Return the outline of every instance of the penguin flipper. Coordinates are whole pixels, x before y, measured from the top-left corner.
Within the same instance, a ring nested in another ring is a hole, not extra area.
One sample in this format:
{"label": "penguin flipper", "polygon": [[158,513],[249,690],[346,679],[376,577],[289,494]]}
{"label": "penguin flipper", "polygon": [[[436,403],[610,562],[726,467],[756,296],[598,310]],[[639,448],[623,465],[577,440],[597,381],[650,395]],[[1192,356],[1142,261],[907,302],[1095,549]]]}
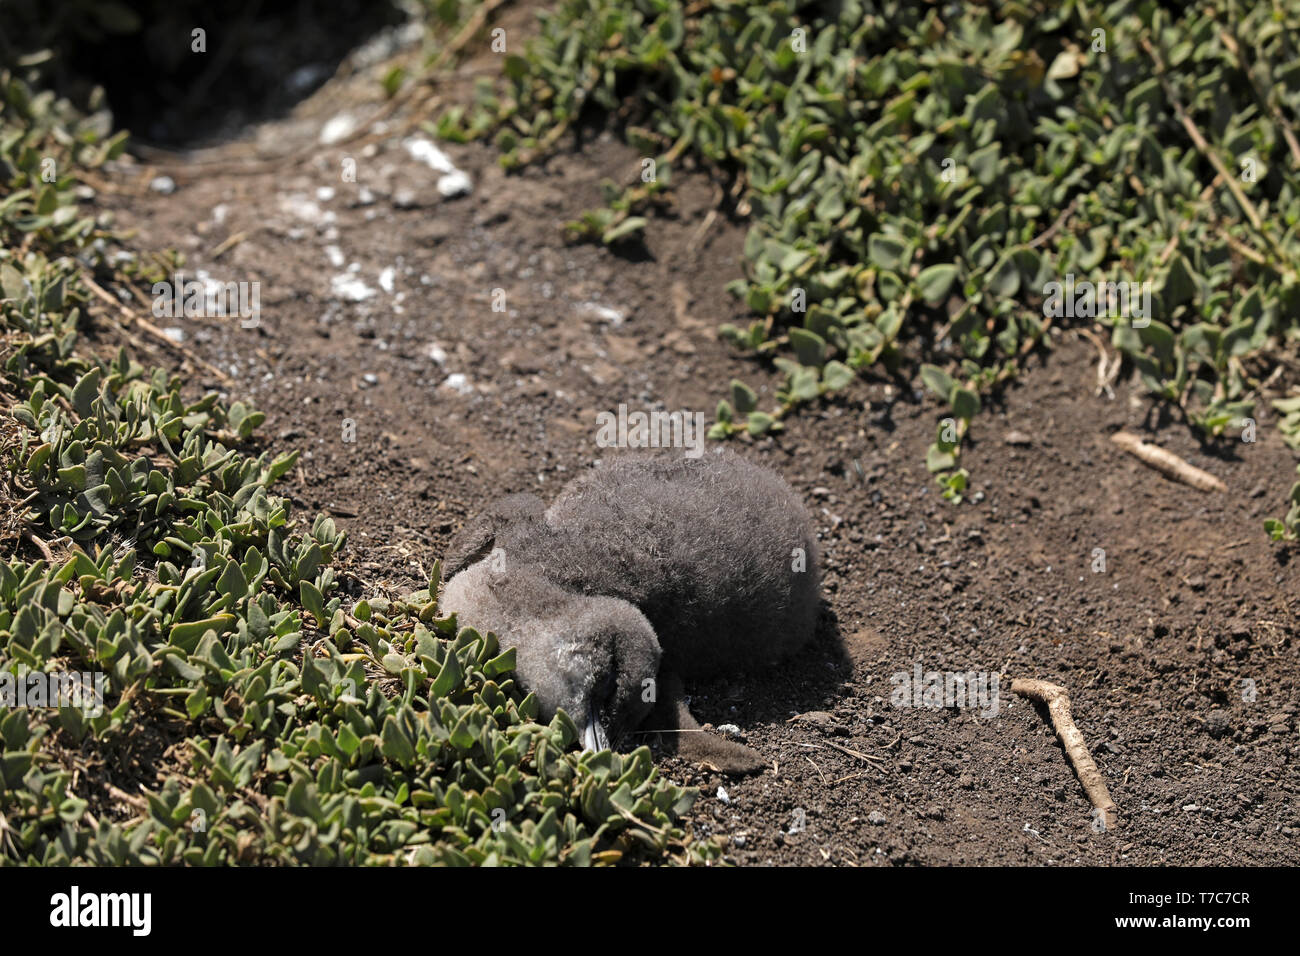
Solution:
{"label": "penguin flipper", "polygon": [[675,674],[661,675],[659,702],[644,724],[661,731],[665,750],[693,763],[706,764],[720,772],[730,775],[741,775],[759,772],[768,765],[763,757],[751,748],[704,731],[688,709],[681,680]]}

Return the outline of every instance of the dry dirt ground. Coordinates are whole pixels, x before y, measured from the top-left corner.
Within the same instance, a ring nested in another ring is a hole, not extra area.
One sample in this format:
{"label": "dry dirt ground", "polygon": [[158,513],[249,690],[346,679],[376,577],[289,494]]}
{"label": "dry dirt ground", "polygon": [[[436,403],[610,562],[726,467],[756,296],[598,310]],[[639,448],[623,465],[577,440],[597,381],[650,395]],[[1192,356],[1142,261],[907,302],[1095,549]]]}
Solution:
{"label": "dry dirt ground", "polygon": [[[1132,382],[1097,397],[1095,346],[1065,331],[976,419],[965,459],[974,483],[966,504],[945,504],[922,461],[942,411],[915,381],[865,377],[838,399],[796,414],[776,439],[735,442],[740,452],[777,470],[801,493],[814,515],[825,559],[825,616],[819,640],[785,668],[688,688],[699,720],[734,725],[770,763],[763,774],[735,780],[664,756],[662,772],[703,791],[689,822],[697,834],[724,837],[727,859],[741,864],[1276,864],[1300,862],[1300,777],[1297,773],[1297,568],[1294,549],[1269,545],[1260,524],[1281,508],[1295,465],[1265,412],[1256,442],[1200,446],[1186,425],[1159,413]],[[470,196],[442,200],[435,171],[411,155],[398,134],[369,145],[315,146],[323,122],[343,110],[363,118],[379,104],[371,75],[350,93],[328,88],[294,114],[189,160],[121,168],[96,201],[136,234],[128,246],[141,252],[174,247],[215,280],[260,282],[261,324],[249,330],[228,319],[154,320],[184,333],[184,350],[224,370],[229,382],[197,369],[192,381],[266,410],[265,437],[304,456],[285,487],[302,517],[326,510],[350,533],[345,581],[351,595],[418,587],[460,523],[496,496],[528,490],[546,498],[597,458],[596,413],[619,408],[712,411],[733,376],[752,383],[769,406],[777,375],[716,339],[716,326],[749,318],[722,286],[739,272],[745,224],[717,204],[724,188],[699,171],[679,176],[673,205],[653,216],[643,248],[621,256],[594,245],[565,245],[561,225],[600,201],[600,179],[632,182],[640,158],[606,133],[565,138],[556,157],[507,177],[488,146],[442,147],[474,185]],[[1048,678],[1070,689],[1076,719],[1121,810],[1120,827],[1095,833],[1087,801],[1042,710],[1002,689],[996,717],[971,709],[891,706],[892,674],[920,669]],[[1112,446],[1107,435],[1121,425],[1138,430],[1227,482],[1228,494],[1204,494],[1170,482]],[[178,183],[171,195],[146,188],[163,171]],[[152,359],[177,368],[181,355],[161,347]],[[356,183],[339,176],[347,157],[356,159]],[[467,72],[491,70],[490,54],[479,55]],[[355,423],[355,443],[342,440],[347,419]]]}

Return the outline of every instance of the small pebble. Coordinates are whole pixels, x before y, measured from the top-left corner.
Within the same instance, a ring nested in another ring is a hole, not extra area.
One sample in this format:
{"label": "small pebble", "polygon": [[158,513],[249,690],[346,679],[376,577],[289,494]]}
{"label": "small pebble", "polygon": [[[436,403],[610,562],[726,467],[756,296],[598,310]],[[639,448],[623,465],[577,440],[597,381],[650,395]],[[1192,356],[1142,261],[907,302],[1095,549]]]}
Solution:
{"label": "small pebble", "polygon": [[463,395],[472,393],[474,389],[464,373],[453,373],[443,382],[443,387],[449,388]]}
{"label": "small pebble", "polygon": [[342,113],[332,118],[323,125],[318,141],[325,145],[332,145],[346,139],[356,128],[357,122],[349,113]]}
{"label": "small pebble", "polygon": [[440,195],[446,198],[451,198],[469,194],[472,189],[472,184],[467,174],[458,169],[439,177],[436,187]]}

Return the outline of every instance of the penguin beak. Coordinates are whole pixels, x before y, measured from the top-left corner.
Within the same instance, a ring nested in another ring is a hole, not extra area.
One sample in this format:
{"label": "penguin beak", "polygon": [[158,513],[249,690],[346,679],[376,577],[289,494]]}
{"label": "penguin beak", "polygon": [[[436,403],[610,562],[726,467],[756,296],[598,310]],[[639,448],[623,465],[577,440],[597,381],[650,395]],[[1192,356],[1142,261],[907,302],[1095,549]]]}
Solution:
{"label": "penguin beak", "polygon": [[593,703],[589,703],[586,722],[582,734],[583,747],[585,751],[601,751],[609,748],[609,742],[607,734],[601,723],[593,701]]}

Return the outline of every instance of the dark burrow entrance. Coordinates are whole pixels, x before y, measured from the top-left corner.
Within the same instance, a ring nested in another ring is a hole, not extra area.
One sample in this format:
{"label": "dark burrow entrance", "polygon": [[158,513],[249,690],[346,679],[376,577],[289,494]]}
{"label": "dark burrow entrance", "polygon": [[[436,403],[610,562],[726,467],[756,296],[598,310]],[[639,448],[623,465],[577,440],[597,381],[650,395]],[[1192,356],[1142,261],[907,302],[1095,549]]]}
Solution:
{"label": "dark burrow entrance", "polygon": [[206,146],[233,138],[247,124],[278,118],[321,86],[351,52],[373,41],[375,61],[386,58],[401,41],[409,18],[396,2],[375,0],[67,0],[52,7],[44,0],[12,0],[0,5],[0,66],[16,67],[19,74],[34,66],[43,74],[39,79],[84,108],[90,104],[90,91],[102,86],[115,128],[131,130],[133,142],[171,148]]}

